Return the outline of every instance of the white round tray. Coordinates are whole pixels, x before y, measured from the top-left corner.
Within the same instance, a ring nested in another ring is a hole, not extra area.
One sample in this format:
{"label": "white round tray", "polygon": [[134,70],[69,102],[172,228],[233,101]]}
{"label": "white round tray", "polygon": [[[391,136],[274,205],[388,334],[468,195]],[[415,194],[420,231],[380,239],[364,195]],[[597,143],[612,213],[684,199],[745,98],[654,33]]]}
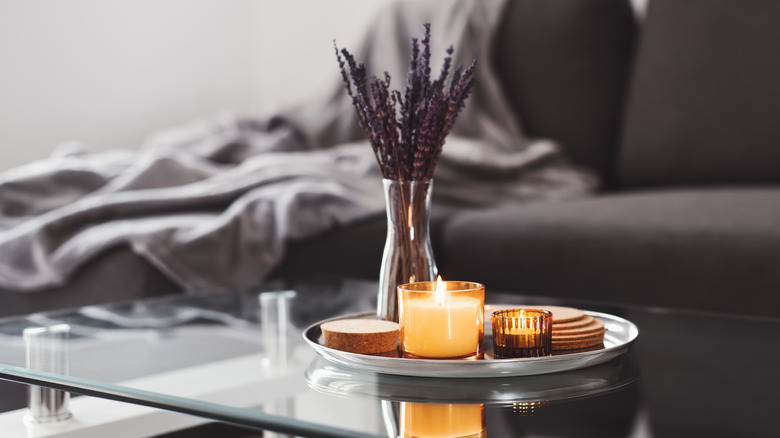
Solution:
{"label": "white round tray", "polygon": [[545,374],[577,369],[604,363],[626,352],[638,336],[639,331],[636,325],[625,319],[604,313],[585,311],[586,314],[603,321],[606,329],[603,349],[535,358],[494,359],[492,352],[492,333],[488,323],[485,330],[485,358],[481,360],[438,360],[375,356],[341,351],[324,346],[322,340],[321,324],[328,321],[352,318],[374,319],[376,314],[369,312],[345,315],[318,322],[305,329],[303,336],[306,342],[324,359],[350,369],[393,375],[421,377],[474,378],[486,378],[506,376],[521,376]]}

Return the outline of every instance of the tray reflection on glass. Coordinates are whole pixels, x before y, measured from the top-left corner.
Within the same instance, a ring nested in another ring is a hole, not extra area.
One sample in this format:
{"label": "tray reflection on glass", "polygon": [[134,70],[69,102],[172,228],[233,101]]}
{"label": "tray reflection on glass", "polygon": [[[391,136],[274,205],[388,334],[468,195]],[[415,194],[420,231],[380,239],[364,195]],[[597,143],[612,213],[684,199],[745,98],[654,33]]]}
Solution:
{"label": "tray reflection on glass", "polygon": [[594,395],[617,390],[635,382],[639,371],[633,358],[626,355],[613,361],[587,368],[543,375],[473,379],[462,379],[455,386],[450,379],[426,379],[352,370],[343,367],[320,357],[316,357],[305,372],[305,380],[311,388],[326,394],[394,401],[429,403],[457,403],[500,404],[559,401]]}

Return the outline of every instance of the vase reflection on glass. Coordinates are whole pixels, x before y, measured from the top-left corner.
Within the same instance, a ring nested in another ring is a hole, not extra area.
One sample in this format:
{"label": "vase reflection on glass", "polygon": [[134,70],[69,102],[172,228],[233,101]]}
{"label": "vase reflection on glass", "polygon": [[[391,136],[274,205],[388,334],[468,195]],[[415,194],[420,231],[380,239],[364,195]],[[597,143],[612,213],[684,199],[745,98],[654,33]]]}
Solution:
{"label": "vase reflection on glass", "polygon": [[433,179],[403,181],[388,179],[383,179],[387,216],[387,237],[381,267],[377,307],[377,318],[398,322],[398,297],[397,286],[405,283],[436,280],[437,270],[432,248],[429,231],[431,199]]}

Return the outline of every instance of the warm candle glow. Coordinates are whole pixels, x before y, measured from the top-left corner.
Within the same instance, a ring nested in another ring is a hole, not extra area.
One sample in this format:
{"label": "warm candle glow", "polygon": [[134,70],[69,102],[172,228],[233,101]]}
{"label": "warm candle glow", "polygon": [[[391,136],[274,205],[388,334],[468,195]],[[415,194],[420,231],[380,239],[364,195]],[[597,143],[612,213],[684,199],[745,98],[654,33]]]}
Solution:
{"label": "warm candle glow", "polygon": [[484,404],[439,404],[409,403],[403,402],[401,408],[401,426],[400,437],[405,438],[430,438],[481,437],[485,436],[485,419]]}
{"label": "warm candle glow", "polygon": [[530,309],[509,309],[495,312],[491,316],[493,336],[494,356],[498,358],[529,357],[545,356],[550,354],[551,348],[552,316],[549,311]]}
{"label": "warm candle glow", "polygon": [[441,275],[438,275],[436,282],[436,291],[435,296],[437,305],[441,306],[445,305],[447,295],[446,292],[446,283],[442,281]]}
{"label": "warm candle glow", "polygon": [[463,282],[447,282],[440,279],[436,282],[411,283],[399,287],[399,321],[401,328],[401,345],[406,357],[436,358],[477,358],[483,355],[484,329],[484,286],[475,283]]}

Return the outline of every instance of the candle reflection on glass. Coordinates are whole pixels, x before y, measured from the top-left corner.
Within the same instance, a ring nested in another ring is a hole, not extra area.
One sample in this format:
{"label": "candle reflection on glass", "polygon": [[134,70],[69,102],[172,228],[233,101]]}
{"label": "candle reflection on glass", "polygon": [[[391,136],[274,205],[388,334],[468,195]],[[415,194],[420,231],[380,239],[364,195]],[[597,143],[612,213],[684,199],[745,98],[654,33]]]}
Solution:
{"label": "candle reflection on glass", "polygon": [[418,358],[451,359],[467,359],[482,358],[484,350],[484,286],[478,283],[457,281],[442,281],[435,282],[421,282],[404,284],[398,287],[399,306],[400,343],[405,357]]}
{"label": "candle reflection on glass", "polygon": [[530,402],[516,402],[511,404],[511,408],[514,415],[526,417],[530,417],[534,415],[539,408],[546,402],[544,401],[532,401]]}
{"label": "candle reflection on glass", "polygon": [[441,404],[401,402],[400,438],[481,438],[485,437],[485,410],[483,404]]}

